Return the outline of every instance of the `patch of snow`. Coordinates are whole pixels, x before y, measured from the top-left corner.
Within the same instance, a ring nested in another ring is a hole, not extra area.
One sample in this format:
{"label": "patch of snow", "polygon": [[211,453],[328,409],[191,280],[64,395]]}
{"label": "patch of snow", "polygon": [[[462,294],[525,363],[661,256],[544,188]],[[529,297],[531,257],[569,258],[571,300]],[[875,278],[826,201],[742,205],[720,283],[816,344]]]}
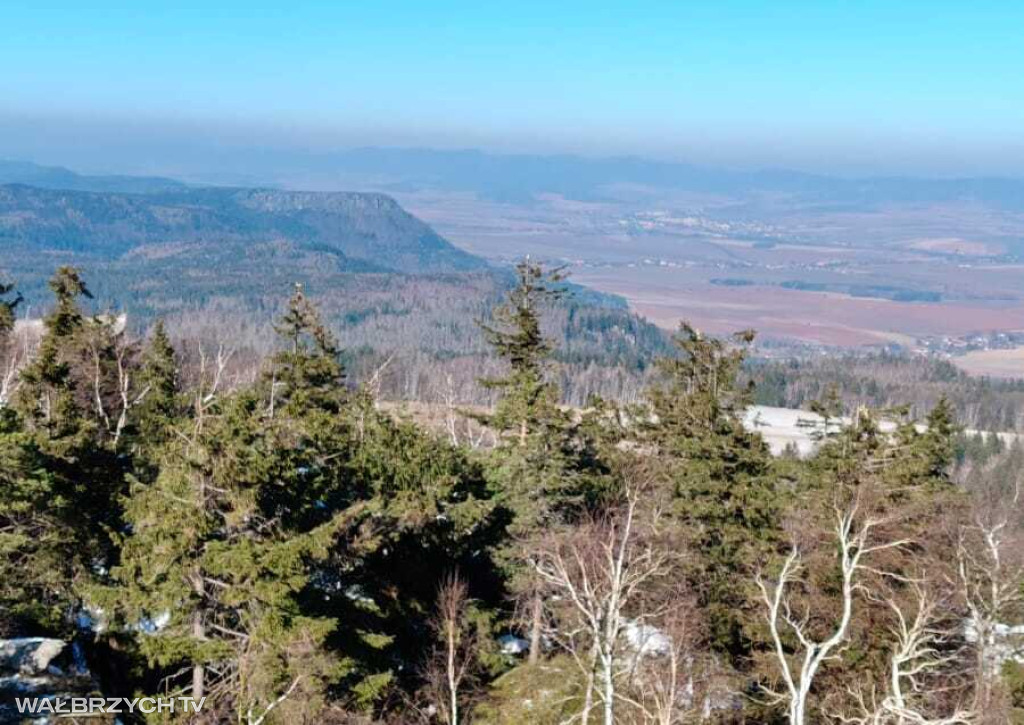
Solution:
{"label": "patch of snow", "polygon": [[507,634],[499,637],[497,641],[501,647],[501,653],[511,655],[521,655],[529,650],[529,641],[511,634]]}
{"label": "patch of snow", "polygon": [[145,617],[139,620],[135,626],[137,630],[146,634],[155,634],[167,627],[171,619],[171,615],[170,611],[166,610],[152,617]]}
{"label": "patch of snow", "polygon": [[671,638],[656,627],[634,621],[629,621],[623,630],[623,637],[632,649],[641,656],[660,656],[670,653],[672,645]]}

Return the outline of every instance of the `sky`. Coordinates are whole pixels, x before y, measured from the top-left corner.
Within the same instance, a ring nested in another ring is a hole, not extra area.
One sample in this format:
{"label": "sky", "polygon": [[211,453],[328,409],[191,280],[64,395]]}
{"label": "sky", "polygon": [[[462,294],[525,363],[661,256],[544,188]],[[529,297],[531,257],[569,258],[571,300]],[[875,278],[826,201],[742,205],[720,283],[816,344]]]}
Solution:
{"label": "sky", "polygon": [[367,145],[481,148],[503,152],[568,152],[589,155],[629,154],[734,166],[780,166],[837,173],[1024,174],[1024,2],[934,0],[694,1],[344,2],[234,0],[162,2],[3,0],[0,17],[0,155],[104,170],[161,170],[173,157],[228,147],[328,149]]}

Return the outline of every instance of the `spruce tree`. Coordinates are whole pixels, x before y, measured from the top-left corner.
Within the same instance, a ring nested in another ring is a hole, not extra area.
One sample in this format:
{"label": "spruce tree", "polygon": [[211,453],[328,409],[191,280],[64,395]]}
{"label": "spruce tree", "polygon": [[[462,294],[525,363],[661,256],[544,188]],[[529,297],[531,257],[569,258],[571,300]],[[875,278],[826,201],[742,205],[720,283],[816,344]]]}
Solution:
{"label": "spruce tree", "polygon": [[151,451],[166,441],[171,432],[176,419],[180,414],[182,405],[179,370],[177,355],[162,321],[157,321],[142,356],[141,365],[138,375],[140,388],[145,392],[135,414],[135,426],[141,447]]}
{"label": "spruce tree", "polygon": [[[347,390],[336,344],[300,288],[279,328],[282,344],[256,385],[230,393],[197,393],[190,414],[175,421],[175,430],[159,449],[159,475],[150,483],[137,481],[125,507],[129,528],[115,574],[119,584],[106,594],[126,627],[153,630],[138,637],[140,652],[155,669],[172,674],[185,667],[190,674],[172,684],[197,696],[204,693],[235,713],[259,712],[297,681],[296,689],[275,710],[270,720],[284,723],[315,716],[329,689],[364,707],[376,702],[397,671],[394,662],[401,646],[404,658],[421,633],[412,632],[426,617],[416,602],[428,602],[448,560],[454,559],[470,566],[487,566],[472,560],[482,549],[489,506],[475,497],[484,491],[478,475],[474,484],[464,457],[409,427],[396,425]],[[393,602],[397,582],[402,583],[403,599]]]}
{"label": "spruce tree", "polygon": [[301,285],[297,285],[289,302],[287,311],[276,328],[285,347],[272,358],[270,383],[273,387],[270,393],[273,408],[282,403],[299,408],[305,405],[337,411],[347,398],[344,394],[346,374],[340,360],[340,351],[334,337],[323,323],[315,307],[306,295]]}
{"label": "spruce tree", "polygon": [[547,271],[539,264],[526,260],[516,266],[517,283],[509,293],[506,301],[493,312],[493,323],[481,326],[496,356],[508,366],[505,377],[484,379],[481,384],[500,393],[493,413],[479,418],[498,433],[501,443],[491,457],[488,473],[500,504],[511,514],[507,529],[508,543],[498,551],[515,588],[530,599],[530,663],[536,663],[539,658],[543,600],[528,572],[521,569],[524,542],[578,515],[601,494],[614,486],[612,472],[597,451],[602,443],[591,415],[578,418],[559,407],[559,389],[548,378],[553,345],[542,333],[542,313],[546,307],[564,298],[561,270]]}
{"label": "spruce tree", "polygon": [[0,350],[2,350],[9,334],[13,331],[15,320],[15,310],[23,299],[20,293],[15,293],[15,284],[0,284]]}
{"label": "spruce tree", "polygon": [[[305,615],[299,602],[311,582],[312,563],[327,558],[336,537],[359,518],[359,512],[332,497],[338,465],[323,462],[345,445],[343,430],[319,430],[337,412],[346,392],[337,386],[340,369],[317,318],[310,313],[302,319],[285,318],[295,335],[285,336],[288,348],[271,360],[271,370],[261,385],[231,393],[198,392],[189,417],[175,420],[176,435],[166,435],[159,451],[160,472],[152,483],[136,482],[125,507],[130,533],[124,540],[120,566],[114,571],[120,585],[108,593],[126,625],[154,630],[140,639],[140,651],[153,667],[189,669],[189,679],[173,683],[196,697],[209,696],[241,717],[275,707],[274,719],[299,711],[309,714],[319,708],[327,685],[343,673],[345,663],[325,650],[324,642],[336,624],[329,618]],[[157,429],[167,429],[163,414],[174,412],[173,354],[159,329],[148,356],[149,374],[165,396],[150,419]],[[308,311],[300,292],[291,307]],[[287,693],[281,705],[272,704]]]}
{"label": "spruce tree", "polygon": [[505,435],[513,434],[518,445],[526,446],[530,435],[543,436],[545,426],[557,417],[558,396],[556,387],[545,378],[545,369],[552,352],[551,342],[544,337],[541,328],[541,313],[545,307],[563,298],[566,292],[558,284],[565,278],[559,270],[547,271],[539,264],[526,260],[516,266],[517,282],[502,305],[493,312],[493,323],[480,323],[486,339],[496,355],[508,365],[508,374],[499,378],[487,378],[480,381],[483,386],[500,392],[495,411],[484,420],[491,427]]}
{"label": "spruce tree", "polygon": [[61,632],[66,629],[68,608],[72,601],[73,562],[78,552],[67,525],[71,503],[48,467],[47,457],[40,451],[33,435],[23,430],[19,418],[8,409],[0,409],[0,630]]}
{"label": "spruce tree", "polygon": [[658,362],[664,378],[646,393],[650,404],[650,418],[641,425],[640,439],[652,448],[654,466],[675,500],[674,508],[681,534],[701,555],[690,573],[712,630],[711,641],[718,648],[740,658],[750,650],[749,633],[745,631],[751,621],[748,586],[753,568],[778,549],[781,539],[781,501],[770,453],[761,437],[744,429],[742,415],[752,400],[752,389],[739,385],[738,376],[753,332],[738,332],[731,341],[708,337],[684,322],[675,340],[681,354]]}
{"label": "spruce tree", "polygon": [[80,354],[79,340],[84,324],[84,316],[78,304],[79,297],[92,298],[77,269],[65,266],[59,269],[48,284],[55,295],[55,307],[44,319],[45,332],[37,351],[35,360],[21,372],[21,384],[15,404],[31,426],[48,430],[54,438],[72,436],[80,430],[85,423],[85,414],[76,399],[78,384],[72,374],[72,364]]}
{"label": "spruce tree", "polygon": [[13,566],[12,572],[1,572],[22,582],[21,591],[29,595],[37,625],[50,631],[69,632],[85,591],[97,580],[102,580],[117,554],[111,536],[120,527],[119,497],[123,489],[126,463],[105,446],[96,424],[78,397],[85,381],[80,379],[81,341],[85,320],[77,299],[89,293],[76,269],[62,266],[49,283],[57,302],[44,321],[44,334],[34,360],[23,369],[12,411],[5,411],[0,441],[6,472],[0,479],[0,501],[5,564]]}

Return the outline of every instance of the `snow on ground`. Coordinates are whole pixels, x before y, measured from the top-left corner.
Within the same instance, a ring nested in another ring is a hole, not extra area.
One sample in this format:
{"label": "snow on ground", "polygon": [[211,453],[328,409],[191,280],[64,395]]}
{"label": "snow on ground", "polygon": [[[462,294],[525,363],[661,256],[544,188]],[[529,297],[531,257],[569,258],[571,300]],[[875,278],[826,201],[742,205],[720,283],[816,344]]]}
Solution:
{"label": "snow on ground", "polygon": [[[743,418],[743,423],[747,430],[761,434],[774,455],[781,455],[788,446],[794,446],[801,457],[805,457],[813,453],[823,436],[825,422],[822,416],[803,410],[756,405],[748,408]],[[850,425],[851,419],[845,417],[829,423],[829,434],[836,431],[835,425],[846,426]],[[882,420],[879,424],[879,429],[883,432],[890,432],[896,429],[896,422]],[[1006,444],[1012,443],[1019,435],[1015,433],[997,433]],[[963,433],[972,436],[978,432],[967,428]],[[920,423],[917,427],[920,432],[925,429]]]}
{"label": "snow on ground", "polygon": [[825,419],[814,413],[802,410],[764,406],[750,406],[743,417],[743,423],[747,430],[761,434],[774,455],[780,455],[789,446],[795,447],[801,457],[809,456],[815,449],[824,430]]}

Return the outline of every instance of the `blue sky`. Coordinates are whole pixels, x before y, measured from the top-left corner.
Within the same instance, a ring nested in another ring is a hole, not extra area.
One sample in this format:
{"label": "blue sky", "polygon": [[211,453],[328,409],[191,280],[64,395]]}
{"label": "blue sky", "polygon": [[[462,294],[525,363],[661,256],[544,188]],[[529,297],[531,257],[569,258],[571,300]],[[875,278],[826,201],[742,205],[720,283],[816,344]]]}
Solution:
{"label": "blue sky", "polygon": [[629,153],[741,165],[782,165],[820,169],[1024,174],[1024,3],[891,0],[792,2],[431,2],[132,2],[57,2],[9,0],[0,4],[0,128],[7,131],[0,153],[44,146],[31,129],[63,129],[61,137],[110,143],[123,131],[179,138],[195,131],[255,143],[324,147],[367,144],[481,147],[509,151],[570,151],[590,154]]}

